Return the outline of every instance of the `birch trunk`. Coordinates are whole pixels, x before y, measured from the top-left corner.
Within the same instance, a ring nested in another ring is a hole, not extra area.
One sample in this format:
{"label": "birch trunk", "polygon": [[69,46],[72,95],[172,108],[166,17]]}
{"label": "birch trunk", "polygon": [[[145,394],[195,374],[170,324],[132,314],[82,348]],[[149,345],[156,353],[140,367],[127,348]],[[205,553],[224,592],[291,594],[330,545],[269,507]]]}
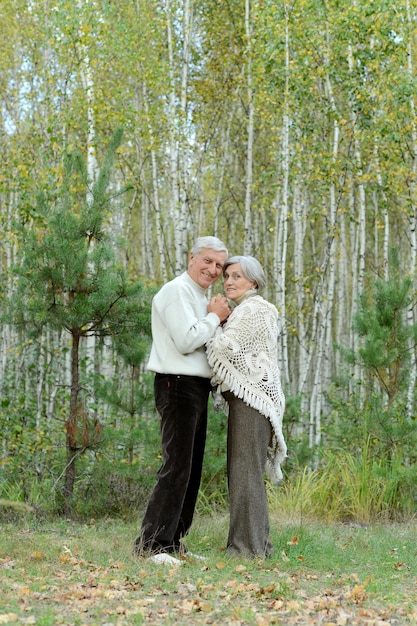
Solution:
{"label": "birch trunk", "polygon": [[[321,280],[319,289],[316,295],[318,306],[317,312],[318,320],[318,339],[314,362],[314,377],[310,403],[310,430],[309,439],[310,447],[315,447],[319,445],[321,440],[321,418],[323,410],[323,389],[327,388],[331,379],[331,363],[333,314],[335,285],[335,271],[336,267],[335,254],[335,236],[337,225],[337,189],[333,180],[330,185],[329,202],[329,213],[327,239],[324,253],[325,257],[320,269]],[[339,146],[339,124],[335,118],[333,137],[333,160],[336,164]],[[327,283],[325,287],[327,273]],[[330,86],[330,80],[327,85]]]}
{"label": "birch trunk", "polygon": [[[336,185],[335,175],[330,180],[329,197],[329,210],[326,222],[326,237],[319,270],[320,278],[315,294],[311,345],[317,347],[310,349],[308,366],[306,367],[301,389],[307,388],[307,378],[310,371],[314,369],[310,400],[309,439],[309,444],[311,448],[317,447],[321,440],[321,418],[323,410],[322,402],[323,398],[323,389],[327,387],[331,377],[331,362],[333,313],[335,286],[336,263],[335,256],[335,239],[337,224],[338,191]],[[325,76],[325,93],[333,113],[333,133],[331,150],[334,172],[337,172],[337,162],[339,150],[339,142],[340,130],[336,104],[329,72],[330,60],[329,38],[327,36],[327,48],[325,60],[327,68]],[[338,184],[343,184],[339,179]]]}
{"label": "birch trunk", "polygon": [[[82,17],[79,32],[80,44],[81,69],[80,72],[81,80],[87,104],[87,156],[86,160],[88,176],[92,186],[96,182],[98,171],[98,166],[96,154],[96,129],[94,107],[95,98],[94,83],[88,46],[84,42]],[[92,381],[99,361],[96,357],[97,342],[95,337],[87,335],[85,342],[86,358],[86,372]],[[88,0],[78,0],[78,5],[81,17],[82,16],[84,4],[88,4]],[[90,190],[86,199],[89,205],[93,200]],[[92,240],[89,245],[94,245]]]}
{"label": "birch trunk", "polygon": [[244,254],[248,255],[252,254],[253,250],[252,215],[251,214],[252,192],[253,168],[253,152],[254,130],[254,114],[253,87],[252,64],[252,38],[251,11],[250,0],[245,0],[245,16],[246,50],[247,100],[248,113],[247,130],[246,172],[245,189],[245,198],[244,247]]}
{"label": "birch trunk", "polygon": [[175,255],[174,267],[176,275],[181,272],[181,264],[182,250],[180,238],[177,227],[177,217],[179,201],[179,187],[177,133],[176,130],[177,116],[175,74],[174,49],[172,26],[171,0],[165,0],[167,37],[169,75],[169,82],[168,109],[167,114],[168,118],[169,134],[168,156],[169,160],[169,192],[168,190],[169,219],[173,227]]}
{"label": "birch trunk", "polygon": [[[12,231],[12,223],[15,214],[18,201],[15,192],[4,196],[4,203],[3,205],[6,209],[6,213],[1,215],[3,237],[2,256],[5,271],[6,281],[4,287],[6,296],[11,297],[14,292],[14,285],[11,276],[11,270],[16,258],[16,247],[15,238],[10,236]],[[10,379],[10,375],[16,367],[16,361],[14,344],[18,345],[16,332],[12,325],[7,323],[1,323],[0,348],[0,396],[5,398],[6,392],[7,379]],[[2,437],[2,442],[1,457],[4,462],[8,455],[6,437]],[[0,468],[5,472],[7,468],[6,463],[0,463]]]}
{"label": "birch trunk", "polygon": [[274,264],[275,290],[278,310],[281,320],[281,333],[280,337],[281,351],[281,371],[282,381],[285,386],[289,383],[288,344],[288,339],[286,319],[286,275],[288,228],[289,186],[290,150],[289,145],[289,95],[290,71],[289,9],[285,2],[285,84],[283,108],[282,133],[282,175],[282,190],[277,192],[276,202],[277,214],[276,237],[274,245]]}
{"label": "birch trunk", "polygon": [[214,230],[214,235],[219,237],[219,217],[223,196],[224,182],[226,173],[226,169],[231,159],[230,154],[230,138],[232,121],[235,113],[234,111],[234,107],[231,107],[227,119],[226,126],[222,135],[221,145],[225,147],[222,151],[222,156],[216,191],[215,201]]}
{"label": "birch trunk", "polygon": [[[366,241],[366,207],[365,188],[363,182],[363,167],[360,141],[355,110],[356,98],[352,96],[349,103],[349,114],[353,137],[354,165],[354,169],[355,189],[351,188],[352,210],[357,204],[357,215],[356,220],[359,224],[357,231],[355,228],[357,269],[356,284],[356,291],[352,291],[352,319],[355,314],[357,309],[356,305],[359,294],[363,292],[365,285],[365,263]],[[348,45],[348,62],[350,75],[354,73],[354,62],[352,46]],[[359,365],[355,365],[354,378],[360,380],[362,373]],[[355,353],[357,349],[357,340],[353,337],[354,349]],[[361,386],[361,393],[364,394],[364,388]]]}
{"label": "birch trunk", "polygon": [[[416,198],[417,164],[417,134],[416,109],[413,92],[409,98],[409,103],[411,115],[412,157],[412,173],[409,184],[409,193],[411,209],[409,218],[410,230],[409,234],[410,240],[410,275],[415,277],[416,273],[417,247],[417,217]],[[407,414],[410,419],[413,414],[414,400],[414,396],[417,378],[417,360],[415,347],[412,340],[410,340],[411,365],[407,396]],[[407,50],[408,72],[410,81],[414,81],[414,65],[413,61],[415,52],[413,42],[415,30],[410,4],[410,0],[406,0],[407,20],[409,31],[409,38]],[[411,327],[415,322],[414,306],[412,303],[407,311],[407,322]]]}

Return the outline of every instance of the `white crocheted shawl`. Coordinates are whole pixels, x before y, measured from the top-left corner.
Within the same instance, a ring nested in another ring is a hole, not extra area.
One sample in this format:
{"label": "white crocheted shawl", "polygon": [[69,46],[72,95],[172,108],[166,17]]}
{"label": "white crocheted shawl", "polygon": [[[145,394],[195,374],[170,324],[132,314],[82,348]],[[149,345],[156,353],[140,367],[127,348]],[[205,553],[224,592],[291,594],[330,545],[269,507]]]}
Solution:
{"label": "white crocheted shawl", "polygon": [[[273,430],[272,442],[269,449],[266,469],[271,481],[276,482],[282,479],[281,465],[287,454],[287,448],[282,431],[282,422],[285,406],[285,398],[281,386],[278,362],[278,313],[276,308],[259,295],[252,295],[237,305],[221,330],[207,342],[206,348],[208,361],[213,373],[211,383],[219,389],[228,389],[236,396],[270,420]],[[227,414],[229,408],[223,398],[221,405],[219,399],[223,397],[217,392],[213,393],[216,408],[222,407]]]}

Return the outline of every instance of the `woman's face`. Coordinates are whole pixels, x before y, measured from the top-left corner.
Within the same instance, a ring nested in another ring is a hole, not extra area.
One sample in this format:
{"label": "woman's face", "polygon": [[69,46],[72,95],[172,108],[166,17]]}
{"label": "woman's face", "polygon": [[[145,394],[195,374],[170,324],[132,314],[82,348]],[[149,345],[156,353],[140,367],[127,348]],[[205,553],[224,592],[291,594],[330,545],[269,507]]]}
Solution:
{"label": "woman's face", "polygon": [[228,298],[234,301],[240,298],[245,293],[256,286],[255,282],[250,280],[244,276],[240,263],[236,263],[228,266],[224,273],[224,289]]}

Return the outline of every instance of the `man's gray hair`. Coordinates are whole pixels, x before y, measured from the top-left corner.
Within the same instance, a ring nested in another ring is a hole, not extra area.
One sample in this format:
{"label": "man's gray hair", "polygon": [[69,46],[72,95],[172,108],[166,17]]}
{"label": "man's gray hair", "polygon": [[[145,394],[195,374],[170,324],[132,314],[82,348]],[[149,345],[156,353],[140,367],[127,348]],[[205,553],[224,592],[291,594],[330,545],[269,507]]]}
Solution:
{"label": "man's gray hair", "polygon": [[226,271],[227,267],[238,262],[240,264],[243,274],[248,280],[256,282],[258,290],[262,290],[266,285],[266,279],[264,271],[258,260],[251,256],[233,256],[228,258],[223,268],[223,273]]}
{"label": "man's gray hair", "polygon": [[228,256],[228,251],[226,246],[219,238],[212,236],[205,236],[197,238],[191,250],[194,256],[197,256],[204,248],[214,250],[220,252],[225,252]]}

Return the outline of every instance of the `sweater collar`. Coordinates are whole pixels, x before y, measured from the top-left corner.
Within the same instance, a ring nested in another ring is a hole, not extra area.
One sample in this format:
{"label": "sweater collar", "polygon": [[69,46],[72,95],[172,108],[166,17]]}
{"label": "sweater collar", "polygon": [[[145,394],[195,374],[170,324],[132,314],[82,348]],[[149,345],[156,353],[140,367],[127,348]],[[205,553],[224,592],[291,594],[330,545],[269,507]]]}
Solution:
{"label": "sweater collar", "polygon": [[247,291],[244,294],[234,301],[235,306],[237,306],[247,299],[256,295],[259,295],[257,290],[256,288],[252,288]]}
{"label": "sweater collar", "polygon": [[206,289],[205,289],[198,284],[198,283],[193,280],[188,272],[189,271],[184,271],[183,275],[184,279],[196,289],[200,291],[202,294],[206,294]]}

